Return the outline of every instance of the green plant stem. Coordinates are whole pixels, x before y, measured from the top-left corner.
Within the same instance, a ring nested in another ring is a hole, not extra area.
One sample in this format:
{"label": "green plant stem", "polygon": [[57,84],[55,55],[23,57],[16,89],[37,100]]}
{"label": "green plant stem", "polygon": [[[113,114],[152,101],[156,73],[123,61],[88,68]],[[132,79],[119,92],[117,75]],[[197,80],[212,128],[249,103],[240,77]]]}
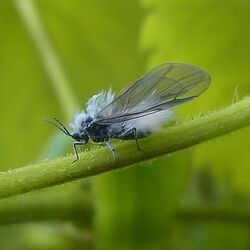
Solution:
{"label": "green plant stem", "polygon": [[74,221],[86,227],[91,227],[94,210],[92,197],[86,186],[84,187],[81,182],[82,189],[77,185],[66,185],[66,187],[54,188],[47,191],[30,193],[30,194],[21,196],[4,199],[0,201],[0,225],[6,224],[27,222],[50,221]]}
{"label": "green plant stem", "polygon": [[[9,199],[5,199],[0,202],[0,225],[15,223],[37,222],[44,221],[74,221],[83,224],[88,227],[90,226],[94,215],[93,201],[90,194],[78,189],[78,191],[74,190],[69,191],[65,190],[61,191],[45,192],[41,195],[38,196],[37,193],[30,194],[26,196],[21,196]],[[227,203],[221,202],[223,203],[201,203],[186,205],[185,204],[176,209],[176,212],[174,217],[177,221],[182,223],[213,222],[233,223],[250,224],[250,204],[241,204]]]}
{"label": "green plant stem", "polygon": [[71,155],[63,158],[30,165],[25,167],[4,172],[0,172],[0,198],[4,198],[43,188],[72,181],[77,179],[84,178],[119,169],[160,156],[169,154],[217,137],[231,132],[244,127],[250,124],[250,98],[248,97],[232,105],[220,110],[180,124],[167,128],[167,129],[146,138],[140,140],[140,145],[147,152],[143,152],[136,150],[135,141],[124,142],[120,142],[115,145],[117,156],[116,160],[113,159],[110,151],[104,147],[80,154],[80,160],[73,164],[72,163],[74,156]]}
{"label": "green plant stem", "polygon": [[248,203],[247,205],[241,204],[227,204],[221,203],[223,204],[209,204],[185,205],[180,207],[177,211],[175,218],[179,221],[183,223],[208,222],[216,222],[233,223],[237,223],[250,224],[250,208]]}

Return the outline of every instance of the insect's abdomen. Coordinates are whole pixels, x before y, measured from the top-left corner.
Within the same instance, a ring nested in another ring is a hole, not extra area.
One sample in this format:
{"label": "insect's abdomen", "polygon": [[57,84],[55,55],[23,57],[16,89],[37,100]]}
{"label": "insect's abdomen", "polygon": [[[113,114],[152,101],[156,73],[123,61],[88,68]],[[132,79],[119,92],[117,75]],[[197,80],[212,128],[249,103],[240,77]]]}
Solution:
{"label": "insect's abdomen", "polygon": [[[127,127],[123,128],[121,124],[117,124],[116,126],[112,126],[112,133],[110,133],[110,137],[112,138],[116,138],[124,140],[131,140],[135,139],[135,131],[133,126],[130,128]],[[138,139],[139,138],[140,138],[148,136],[150,133],[150,131],[146,129],[144,130],[138,130],[136,131]]]}

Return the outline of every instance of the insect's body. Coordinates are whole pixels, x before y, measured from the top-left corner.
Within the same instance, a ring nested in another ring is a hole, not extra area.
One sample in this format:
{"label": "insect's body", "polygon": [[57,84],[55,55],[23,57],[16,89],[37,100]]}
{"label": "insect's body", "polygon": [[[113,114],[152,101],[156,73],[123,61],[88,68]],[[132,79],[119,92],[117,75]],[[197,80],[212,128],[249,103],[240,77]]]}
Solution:
{"label": "insect's body", "polygon": [[100,125],[94,122],[93,122],[89,124],[88,125],[85,129],[86,132],[91,139],[92,141],[97,142],[104,142],[104,141],[109,139],[110,135],[109,134],[109,129],[110,125]]}
{"label": "insect's body", "polygon": [[207,72],[195,66],[185,64],[171,63],[167,63],[158,66],[135,82],[116,96],[112,93],[111,89],[108,91],[104,91],[90,98],[87,104],[86,110],[76,114],[71,125],[73,131],[71,134],[64,125],[59,121],[55,119],[61,126],[51,122],[54,125],[67,135],[75,139],[74,148],[77,160],[79,159],[76,146],[82,145],[88,143],[89,139],[95,142],[104,142],[112,152],[115,158],[115,152],[110,140],[114,138],[125,140],[134,139],[139,150],[138,138],[144,137],[161,128],[161,124],[172,117],[171,108],[184,103],[191,101],[202,93],[209,87],[211,79]]}
{"label": "insect's body", "polygon": [[[136,128],[132,126],[130,130],[125,130],[123,126],[121,125],[118,131],[116,132],[111,133],[111,134],[110,138],[114,138],[124,140],[132,140],[136,139],[136,137],[133,129],[132,128]],[[144,129],[146,130],[141,131],[137,131],[137,138],[142,138],[150,135],[152,131]]]}
{"label": "insect's body", "polygon": [[[135,134],[133,130],[132,129],[136,127],[130,125],[130,127],[126,126],[126,123],[119,123],[106,125],[98,124],[92,117],[88,116],[86,120],[85,118],[81,123],[81,128],[79,129],[79,133],[80,135],[82,131],[86,131],[85,132],[90,139],[94,142],[104,142],[112,138],[120,139],[125,140],[130,140],[135,139]],[[137,132],[137,137],[140,138],[147,136],[151,133],[150,130],[145,128],[146,129],[139,129]]]}

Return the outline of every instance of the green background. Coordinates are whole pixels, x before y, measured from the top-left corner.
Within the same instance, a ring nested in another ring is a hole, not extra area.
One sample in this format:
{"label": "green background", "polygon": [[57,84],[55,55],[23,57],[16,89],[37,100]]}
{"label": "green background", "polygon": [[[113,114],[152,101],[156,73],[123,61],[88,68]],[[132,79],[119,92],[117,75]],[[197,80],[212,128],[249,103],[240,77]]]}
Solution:
{"label": "green background", "polygon": [[[1,33],[0,46],[0,161],[1,170],[8,170],[46,159],[64,155],[72,152],[71,140],[58,133],[55,128],[44,122],[43,119],[55,116],[68,124],[77,110],[83,109],[89,97],[110,86],[117,92],[127,83],[137,78],[151,68],[164,62],[181,62],[197,65],[207,70],[212,76],[212,85],[206,93],[193,102],[177,109],[177,119],[183,120],[216,110],[244,97],[250,92],[250,58],[250,2],[246,0],[206,0],[202,1],[188,0],[173,1],[169,0],[108,0],[74,1],[38,0],[34,1],[22,0],[11,1],[3,0],[0,3],[0,29]],[[31,214],[26,223],[14,223],[0,226],[0,250],[11,249],[45,249],[183,249],[250,249],[249,226],[249,216],[244,219],[239,219],[244,211],[249,209],[250,180],[249,128],[240,131],[155,161],[144,163],[143,167],[135,168],[91,178],[86,185],[90,188],[87,195],[92,197],[94,205],[94,218],[87,227],[82,220],[73,216],[64,220],[34,222]],[[29,205],[30,200],[43,196],[45,205],[49,202],[48,198],[53,191],[59,196],[70,189],[73,196],[78,197],[83,182],[79,182],[21,196]],[[197,220],[196,213],[190,213],[186,218],[180,215],[187,212],[189,207],[206,211]],[[227,212],[238,207],[235,217],[226,216]],[[33,22],[31,7],[40,23]],[[36,31],[42,29],[43,33],[32,33],[29,27]],[[220,207],[224,213],[220,213],[212,207]],[[49,64],[53,58],[57,58],[53,64]],[[6,205],[2,200],[0,205]]]}

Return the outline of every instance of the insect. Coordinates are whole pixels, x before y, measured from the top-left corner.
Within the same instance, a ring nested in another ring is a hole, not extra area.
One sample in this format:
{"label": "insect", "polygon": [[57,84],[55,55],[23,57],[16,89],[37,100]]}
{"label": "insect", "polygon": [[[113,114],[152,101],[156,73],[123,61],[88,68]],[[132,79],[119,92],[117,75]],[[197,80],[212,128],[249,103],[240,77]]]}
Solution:
{"label": "insect", "polygon": [[70,132],[58,119],[54,118],[54,122],[48,121],[55,126],[65,134],[74,139],[73,146],[75,154],[75,163],[79,158],[77,147],[88,143],[90,139],[95,142],[102,142],[111,150],[114,158],[117,156],[110,140],[114,138],[125,140],[135,140],[137,149],[141,150],[138,139],[149,135],[153,132],[161,128],[161,125],[172,116],[171,108],[190,101],[194,99],[204,92],[210,86],[211,78],[207,72],[196,66],[178,63],[166,63],[156,67],[124,89],[120,94],[116,95],[111,90],[103,91],[89,99],[86,106],[86,111],[82,111],[76,114],[71,125],[73,132]]}

